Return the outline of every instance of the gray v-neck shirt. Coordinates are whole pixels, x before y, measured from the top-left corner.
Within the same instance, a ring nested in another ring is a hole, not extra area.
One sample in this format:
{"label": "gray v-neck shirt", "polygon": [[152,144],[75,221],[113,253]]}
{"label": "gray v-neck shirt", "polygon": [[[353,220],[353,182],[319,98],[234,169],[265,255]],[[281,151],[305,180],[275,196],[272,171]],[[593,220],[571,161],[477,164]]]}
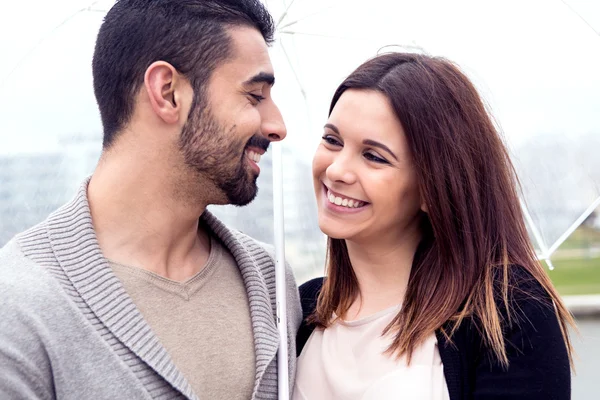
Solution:
{"label": "gray v-neck shirt", "polygon": [[252,332],[248,299],[243,280],[234,258],[219,241],[211,236],[211,249],[207,262],[197,274],[183,282],[177,282],[141,268],[108,262],[139,310],[171,357],[173,362],[190,384],[196,394],[208,399],[246,400],[252,397],[255,375],[254,337]]}

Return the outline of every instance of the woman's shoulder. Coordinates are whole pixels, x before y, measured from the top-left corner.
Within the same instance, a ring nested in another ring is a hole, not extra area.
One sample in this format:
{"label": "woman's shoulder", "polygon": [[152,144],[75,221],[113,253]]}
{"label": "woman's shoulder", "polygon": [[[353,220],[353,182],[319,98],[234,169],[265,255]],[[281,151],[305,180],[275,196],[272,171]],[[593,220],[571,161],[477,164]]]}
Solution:
{"label": "woman's shoulder", "polygon": [[[557,322],[552,297],[539,280],[525,267],[518,265],[510,265],[505,268],[499,267],[494,271],[494,275],[492,292],[498,319],[504,333],[516,328],[526,332],[536,331],[539,324],[545,324],[549,320]],[[472,314],[464,321],[465,328],[458,331],[468,331],[473,335],[480,338],[485,330],[479,317]],[[447,321],[445,328],[452,326],[452,321]]]}
{"label": "woman's shoulder", "polygon": [[[546,329],[549,323],[555,333],[560,333],[558,322],[555,312],[552,298],[537,278],[523,266],[517,265],[509,265],[506,269],[499,267],[494,271],[493,288],[493,295],[496,311],[504,336],[509,336],[516,331],[525,336],[535,335],[539,328]],[[450,342],[458,343],[468,347],[473,346],[477,352],[485,347],[484,342],[485,328],[479,316],[471,314],[463,320],[457,329],[453,329],[454,325],[454,320],[447,321],[442,328],[437,331],[438,339],[446,343],[446,338],[441,332],[454,332]]]}
{"label": "woman's shoulder", "polygon": [[322,287],[324,279],[322,276],[318,278],[315,278],[304,283],[299,287],[299,291],[303,315],[303,319],[297,334],[296,343],[297,356],[299,356],[304,346],[314,329],[314,325],[310,324],[307,319],[315,310],[319,293]]}
{"label": "woman's shoulder", "polygon": [[319,277],[310,280],[300,285],[299,289],[300,297],[303,313],[303,319],[306,319],[313,312],[316,307],[316,302],[324,281],[324,277]]}
{"label": "woman's shoulder", "polygon": [[524,313],[529,314],[534,310],[553,310],[554,308],[551,296],[541,283],[529,270],[522,266],[518,265],[511,265],[505,269],[499,268],[494,281],[494,296],[497,308],[502,316],[510,318],[507,314],[515,314],[516,318],[523,317],[531,318],[530,314],[525,317]]}
{"label": "woman's shoulder", "polygon": [[[570,373],[568,352],[551,294],[545,289],[544,283],[526,268],[518,265],[510,265],[506,268],[500,267],[494,273],[493,288],[497,317],[501,327],[507,364],[502,363],[485,339],[488,334],[484,323],[476,316],[472,315],[461,322],[449,342],[441,332],[437,331],[440,354],[449,384],[455,392],[460,391],[459,386],[464,378],[470,381],[466,383],[470,391],[474,386],[477,394],[496,393],[498,398],[531,399],[566,399],[570,390]],[[444,329],[449,332],[452,326],[450,322]]]}
{"label": "woman's shoulder", "polygon": [[[506,353],[509,363],[514,363],[517,358],[521,362],[529,362],[529,366],[538,365],[540,360],[555,354],[557,359],[562,359],[568,370],[568,357],[559,319],[557,315],[552,295],[546,290],[543,283],[533,273],[523,266],[512,265],[505,269],[501,269],[494,278],[494,297],[497,315],[501,327]],[[470,320],[469,339],[486,348],[490,363],[495,364],[491,359],[495,359],[490,347],[483,345],[486,328],[479,318],[472,316]]]}
{"label": "woman's shoulder", "polygon": [[301,295],[305,295],[306,297],[317,296],[322,286],[324,281],[324,277],[317,277],[306,282],[300,285],[300,291]]}

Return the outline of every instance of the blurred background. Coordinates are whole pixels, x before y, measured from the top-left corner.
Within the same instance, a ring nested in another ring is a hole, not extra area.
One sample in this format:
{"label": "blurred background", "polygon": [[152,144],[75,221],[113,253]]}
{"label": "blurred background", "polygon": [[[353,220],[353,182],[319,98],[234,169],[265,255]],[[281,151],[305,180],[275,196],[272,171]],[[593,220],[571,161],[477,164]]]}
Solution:
{"label": "blurred background", "polygon": [[[266,2],[278,25],[277,41],[270,51],[278,80],[273,92],[288,127],[288,137],[283,144],[286,257],[293,267],[299,283],[324,273],[325,239],[318,228],[310,167],[313,152],[318,144],[332,94],[343,78],[362,62],[380,52],[391,50],[422,52],[451,59],[461,67],[478,87],[504,136],[523,187],[522,201],[531,238],[548,273],[578,319],[581,335],[573,337],[578,351],[577,374],[573,380],[573,399],[598,399],[600,384],[597,374],[600,364],[600,137],[600,0],[417,1],[357,0],[270,0]],[[40,221],[71,198],[83,178],[92,173],[101,151],[102,130],[92,88],[91,61],[96,35],[102,19],[115,0],[31,0],[0,5],[0,172],[0,247],[14,235]],[[249,207],[210,207],[224,222],[260,240],[273,243],[272,168],[271,156],[262,157],[259,196]]]}

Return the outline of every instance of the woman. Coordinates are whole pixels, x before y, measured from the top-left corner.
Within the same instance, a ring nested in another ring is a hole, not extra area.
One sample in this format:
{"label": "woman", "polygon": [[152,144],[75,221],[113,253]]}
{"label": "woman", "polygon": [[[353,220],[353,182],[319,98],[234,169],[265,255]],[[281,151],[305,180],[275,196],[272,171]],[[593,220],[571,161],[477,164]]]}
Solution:
{"label": "woman", "polygon": [[566,330],[573,320],[537,259],[530,243],[520,207],[515,174],[504,145],[474,86],[450,61],[423,55],[394,53],[379,56],[363,64],[346,79],[334,94],[323,138],[312,162],[320,228],[328,237],[327,276],[302,284],[301,293],[306,320],[298,335],[299,362],[294,400],[313,399],[570,399],[570,356],[572,349]]}

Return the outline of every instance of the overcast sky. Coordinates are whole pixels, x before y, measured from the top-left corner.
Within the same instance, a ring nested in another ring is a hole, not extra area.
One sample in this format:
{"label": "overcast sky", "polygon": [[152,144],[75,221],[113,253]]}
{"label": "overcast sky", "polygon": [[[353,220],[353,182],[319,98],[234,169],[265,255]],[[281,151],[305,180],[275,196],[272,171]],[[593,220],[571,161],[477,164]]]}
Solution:
{"label": "overcast sky", "polygon": [[[332,92],[345,75],[384,45],[416,46],[431,54],[445,56],[457,62],[476,82],[510,140],[516,143],[534,135],[563,134],[574,135],[600,131],[600,36],[592,30],[600,31],[600,2],[592,0],[569,0],[567,5],[561,1],[538,0],[488,1],[333,1],[295,0],[283,24],[300,19],[298,23],[288,26],[279,36],[307,94],[309,110],[279,44],[272,51],[278,80],[275,91],[290,130],[289,140],[310,152],[319,132],[312,132],[323,124]],[[55,135],[100,130],[91,84],[91,58],[95,36],[103,15],[100,11],[76,12],[95,2],[76,0],[51,1],[31,0],[4,5],[0,14],[0,89],[3,95],[0,101],[0,152],[29,149],[33,137],[43,149],[55,141]],[[268,1],[269,6],[276,18],[284,11],[283,1]],[[108,9],[113,1],[97,1],[92,9]],[[585,18],[592,27],[588,26],[571,8]]]}

